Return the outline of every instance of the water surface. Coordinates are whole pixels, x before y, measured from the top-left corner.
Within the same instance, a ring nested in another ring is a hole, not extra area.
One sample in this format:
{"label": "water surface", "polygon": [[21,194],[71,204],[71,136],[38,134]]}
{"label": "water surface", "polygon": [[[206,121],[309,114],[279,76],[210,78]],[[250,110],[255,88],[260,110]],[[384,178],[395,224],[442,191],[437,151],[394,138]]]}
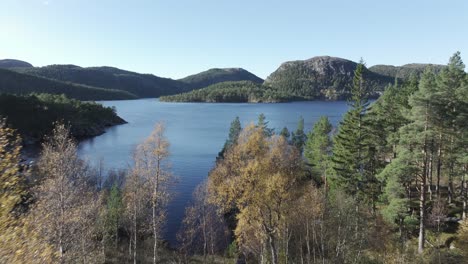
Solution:
{"label": "water surface", "polygon": [[115,107],[119,115],[129,123],[109,128],[103,135],[83,141],[79,146],[79,154],[93,162],[103,159],[106,168],[128,168],[131,164],[132,153],[136,145],[142,142],[151,132],[156,122],[163,121],[166,125],[166,134],[171,144],[170,148],[171,156],[172,171],[179,178],[175,190],[176,194],[169,207],[168,223],[166,227],[166,237],[171,243],[175,243],[175,235],[180,225],[186,204],[190,201],[194,187],[205,179],[226,139],[231,121],[238,115],[243,126],[256,121],[260,113],[265,114],[270,127],[278,131],[285,126],[291,130],[295,129],[300,116],[304,117],[306,131],[310,130],[313,125],[321,116],[326,115],[334,125],[340,121],[342,116],[348,108],[347,103],[342,101],[334,102],[299,102],[272,104],[222,103],[170,103],[160,102],[156,99],[142,99],[138,100],[110,101],[102,101],[102,105]]}

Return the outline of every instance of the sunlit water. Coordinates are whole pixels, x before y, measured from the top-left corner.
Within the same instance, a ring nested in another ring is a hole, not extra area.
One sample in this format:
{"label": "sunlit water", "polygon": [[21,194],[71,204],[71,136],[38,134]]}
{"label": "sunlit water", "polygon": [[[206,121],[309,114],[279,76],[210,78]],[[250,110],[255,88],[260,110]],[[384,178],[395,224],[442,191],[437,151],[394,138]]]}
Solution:
{"label": "sunlit water", "polygon": [[168,222],[166,226],[165,238],[174,246],[176,239],[176,234],[184,214],[185,207],[190,201],[193,189],[207,177],[209,170],[213,167],[217,154],[221,149],[227,137],[231,121],[238,115],[243,126],[251,122],[255,122],[260,113],[264,113],[269,121],[269,126],[277,131],[286,126],[291,130],[295,129],[300,116],[304,117],[306,131],[310,130],[313,125],[321,116],[327,115],[334,126],[338,123],[348,108],[346,102],[323,102],[319,101],[270,104],[225,103],[220,104],[204,103],[168,103],[160,102],[156,99],[143,99],[139,100],[115,101],[102,101],[103,105],[116,107],[118,115],[129,123],[109,128],[103,135],[83,141],[79,146],[79,155],[96,164],[102,157],[106,168],[128,168],[131,164],[132,154],[135,146],[143,141],[151,132],[156,122],[163,121],[166,125],[166,134],[170,142],[171,161],[173,174],[177,176],[178,182],[174,188],[175,195],[168,209]]}

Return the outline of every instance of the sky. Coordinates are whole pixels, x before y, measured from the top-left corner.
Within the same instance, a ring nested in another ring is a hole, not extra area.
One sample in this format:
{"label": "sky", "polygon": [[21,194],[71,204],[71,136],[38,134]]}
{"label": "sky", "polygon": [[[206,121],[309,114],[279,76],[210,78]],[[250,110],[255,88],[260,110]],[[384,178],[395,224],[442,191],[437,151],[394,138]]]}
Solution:
{"label": "sky", "polygon": [[55,64],[73,64],[81,66],[112,66],[128,70],[176,79],[212,68],[241,67],[264,79],[284,61],[307,59],[316,56],[329,55],[357,61],[362,57],[368,66],[379,64],[401,65],[415,62],[422,63],[445,64],[454,52],[461,51],[463,57],[468,62],[468,0],[399,0],[387,1],[365,0],[300,0],[183,0],[0,0],[0,59],[9,58],[24,60],[36,66]]}

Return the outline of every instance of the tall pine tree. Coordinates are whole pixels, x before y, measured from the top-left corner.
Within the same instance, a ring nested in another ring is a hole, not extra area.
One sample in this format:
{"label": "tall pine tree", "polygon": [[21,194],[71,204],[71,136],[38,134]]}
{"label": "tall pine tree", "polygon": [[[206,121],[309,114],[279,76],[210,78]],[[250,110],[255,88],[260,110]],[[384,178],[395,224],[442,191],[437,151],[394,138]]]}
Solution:
{"label": "tall pine tree", "polygon": [[368,96],[368,87],[363,76],[364,66],[362,59],[356,69],[354,75],[351,99],[349,101],[350,110],[345,114],[343,119],[339,126],[338,134],[334,138],[332,165],[334,173],[333,183],[351,195],[357,195],[359,199],[370,203],[374,205],[378,194],[378,190],[375,186],[376,182],[375,175],[372,171],[370,159],[373,158],[369,154],[369,130],[365,117],[369,105]]}

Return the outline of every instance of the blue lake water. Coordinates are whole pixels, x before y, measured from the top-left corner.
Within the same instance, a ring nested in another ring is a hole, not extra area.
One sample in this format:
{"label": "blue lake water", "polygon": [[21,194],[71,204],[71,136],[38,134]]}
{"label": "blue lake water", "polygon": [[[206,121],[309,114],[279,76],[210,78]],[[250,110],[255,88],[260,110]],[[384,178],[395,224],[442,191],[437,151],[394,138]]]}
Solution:
{"label": "blue lake water", "polygon": [[116,107],[118,115],[129,123],[109,128],[105,134],[81,142],[79,146],[79,155],[96,164],[102,157],[106,168],[128,168],[131,164],[132,154],[137,144],[141,143],[151,132],[156,122],[163,121],[166,126],[166,135],[170,142],[172,173],[178,177],[178,184],[174,187],[175,195],[168,208],[168,219],[165,238],[173,244],[175,240],[175,235],[179,227],[184,214],[185,207],[190,200],[194,187],[207,178],[208,173],[213,166],[217,155],[221,149],[227,137],[231,121],[238,115],[243,126],[256,121],[260,113],[265,114],[270,127],[279,132],[285,125],[290,131],[295,130],[300,116],[304,116],[306,132],[310,130],[314,123],[322,116],[328,116],[332,124],[336,125],[348,109],[348,105],[344,101],[332,102],[324,102],[320,101],[271,104],[222,103],[170,103],[160,102],[156,99],[142,99],[122,101],[101,101],[103,105]]}

